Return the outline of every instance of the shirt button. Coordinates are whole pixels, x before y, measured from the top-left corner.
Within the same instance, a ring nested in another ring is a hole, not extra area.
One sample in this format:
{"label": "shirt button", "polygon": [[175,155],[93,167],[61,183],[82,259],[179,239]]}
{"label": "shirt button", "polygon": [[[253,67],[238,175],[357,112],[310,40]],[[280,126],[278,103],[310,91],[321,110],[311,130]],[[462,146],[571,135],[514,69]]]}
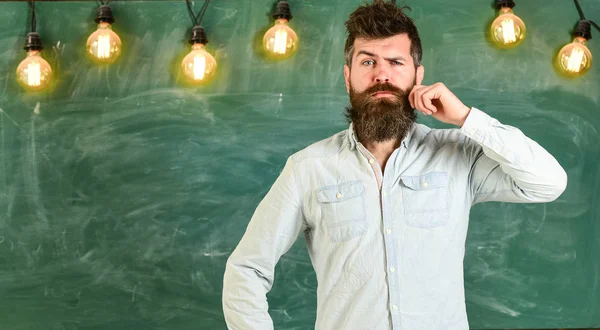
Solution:
{"label": "shirt button", "polygon": [[385,191],[383,194],[384,197],[387,197],[387,193]]}
{"label": "shirt button", "polygon": [[392,230],[391,232],[391,229],[387,228],[389,229],[386,229],[386,233],[389,234],[391,234]]}
{"label": "shirt button", "polygon": [[423,185],[426,189],[429,185],[429,184],[426,180],[423,184]]}
{"label": "shirt button", "polygon": [[393,267],[391,267],[389,268],[390,272],[395,272],[395,268]]}
{"label": "shirt button", "polygon": [[395,311],[396,310],[398,309],[398,306],[394,304],[392,307]]}
{"label": "shirt button", "polygon": [[339,200],[342,196],[342,194],[338,192],[336,196]]}
{"label": "shirt button", "polygon": [[374,163],[374,159],[369,159],[369,163],[372,164]]}

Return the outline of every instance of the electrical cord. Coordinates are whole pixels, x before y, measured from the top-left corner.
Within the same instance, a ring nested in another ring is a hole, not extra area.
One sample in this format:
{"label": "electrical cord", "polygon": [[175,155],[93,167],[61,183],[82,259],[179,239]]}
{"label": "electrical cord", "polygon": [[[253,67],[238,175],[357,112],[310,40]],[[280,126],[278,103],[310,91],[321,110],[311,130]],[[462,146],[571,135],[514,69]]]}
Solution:
{"label": "electrical cord", "polygon": [[188,11],[189,14],[191,19],[194,26],[199,25],[201,25],[204,15],[210,2],[210,0],[205,0],[205,1],[201,9],[197,15],[195,14],[194,13],[192,6],[191,0],[186,0]]}

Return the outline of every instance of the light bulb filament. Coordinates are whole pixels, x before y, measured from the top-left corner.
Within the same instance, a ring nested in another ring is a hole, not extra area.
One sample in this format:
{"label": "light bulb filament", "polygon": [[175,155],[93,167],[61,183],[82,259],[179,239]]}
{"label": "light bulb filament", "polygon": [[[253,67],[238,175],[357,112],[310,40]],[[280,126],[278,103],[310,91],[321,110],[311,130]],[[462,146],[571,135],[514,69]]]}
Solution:
{"label": "light bulb filament", "polygon": [[104,34],[98,36],[97,47],[97,57],[100,58],[104,59],[109,58],[110,54],[110,35],[106,34]]}
{"label": "light bulb filament", "polygon": [[505,43],[512,43],[516,41],[517,40],[516,35],[514,21],[511,19],[504,19],[501,24],[502,28],[503,38]]}
{"label": "light bulb filament", "polygon": [[203,79],[205,75],[206,65],[206,58],[203,56],[195,56],[193,60],[193,76],[195,80],[199,80]]}
{"label": "light bulb filament", "polygon": [[37,61],[33,63],[29,63],[27,66],[27,84],[30,86],[40,86],[41,84],[41,74],[40,65]]}
{"label": "light bulb filament", "polygon": [[285,54],[287,46],[287,33],[284,29],[280,29],[276,31],[274,41],[274,47],[273,51],[278,54]]}
{"label": "light bulb filament", "polygon": [[570,55],[567,66],[567,70],[571,72],[579,72],[581,68],[581,63],[583,59],[584,55],[584,51],[577,47],[574,47]]}

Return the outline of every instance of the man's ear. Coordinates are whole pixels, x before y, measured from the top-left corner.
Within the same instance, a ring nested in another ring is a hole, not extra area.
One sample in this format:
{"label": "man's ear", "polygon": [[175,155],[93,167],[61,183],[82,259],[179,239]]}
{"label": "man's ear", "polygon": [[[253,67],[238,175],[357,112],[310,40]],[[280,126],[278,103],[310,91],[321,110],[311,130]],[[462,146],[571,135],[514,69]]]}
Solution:
{"label": "man's ear", "polygon": [[349,69],[348,65],[344,65],[344,73],[346,88],[348,93],[350,93],[350,67]]}
{"label": "man's ear", "polygon": [[415,80],[417,85],[421,85],[424,77],[424,68],[421,64],[419,67],[417,67]]}

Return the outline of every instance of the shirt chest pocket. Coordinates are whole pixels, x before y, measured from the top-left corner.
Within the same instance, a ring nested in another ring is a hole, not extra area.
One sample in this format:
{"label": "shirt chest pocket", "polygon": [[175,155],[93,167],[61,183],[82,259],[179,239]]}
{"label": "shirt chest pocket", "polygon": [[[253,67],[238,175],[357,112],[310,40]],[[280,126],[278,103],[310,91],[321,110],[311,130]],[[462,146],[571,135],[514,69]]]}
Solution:
{"label": "shirt chest pocket", "polygon": [[449,216],[449,178],[447,172],[431,172],[422,175],[414,176],[401,176],[403,200],[403,215],[406,220],[407,225],[419,228],[435,228],[447,225]]}
{"label": "shirt chest pocket", "polygon": [[325,228],[331,240],[336,242],[345,241],[361,235],[365,233],[367,228],[365,205],[364,187],[361,181],[351,181],[329,186],[322,187],[317,190],[317,200],[320,206],[322,218]]}

